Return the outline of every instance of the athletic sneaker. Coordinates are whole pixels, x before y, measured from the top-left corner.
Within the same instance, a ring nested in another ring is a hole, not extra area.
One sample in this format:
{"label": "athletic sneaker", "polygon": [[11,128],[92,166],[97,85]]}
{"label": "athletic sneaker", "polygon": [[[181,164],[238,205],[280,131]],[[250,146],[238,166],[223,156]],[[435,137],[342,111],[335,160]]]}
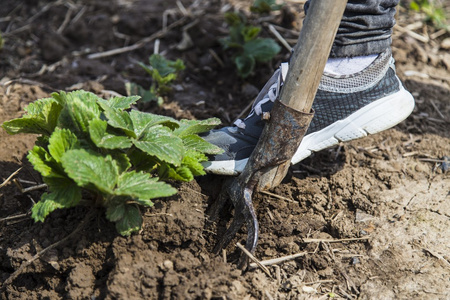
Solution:
{"label": "athletic sneaker", "polygon": [[[404,89],[395,72],[394,60],[389,49],[382,53],[366,68],[354,74],[342,76],[331,74],[324,72],[313,105],[315,115],[298,149],[291,160],[291,164],[296,164],[314,153],[342,142],[359,138],[385,130],[394,126],[408,117],[414,108],[414,99],[410,93]],[[271,110],[274,102],[277,98],[288,70],[288,64],[284,63],[274,74],[257,97],[250,113],[244,120],[237,120],[234,126],[210,131],[203,139],[224,149],[224,153],[213,157],[203,164],[206,172],[223,175],[237,175],[243,170],[261,135],[265,122],[262,118],[263,113]]]}

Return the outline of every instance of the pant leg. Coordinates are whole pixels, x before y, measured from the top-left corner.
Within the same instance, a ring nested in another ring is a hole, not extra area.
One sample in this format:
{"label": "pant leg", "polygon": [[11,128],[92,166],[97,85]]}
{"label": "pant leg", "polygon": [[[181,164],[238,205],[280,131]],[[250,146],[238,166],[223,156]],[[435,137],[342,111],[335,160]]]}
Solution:
{"label": "pant leg", "polygon": [[[391,43],[392,28],[395,24],[395,20],[396,6],[400,0],[365,0],[359,1],[353,0],[349,0],[347,5],[334,42],[331,50],[330,57],[344,57],[361,56],[380,53],[390,47]],[[308,0],[305,4],[305,14],[307,12],[310,2],[315,0]]]}

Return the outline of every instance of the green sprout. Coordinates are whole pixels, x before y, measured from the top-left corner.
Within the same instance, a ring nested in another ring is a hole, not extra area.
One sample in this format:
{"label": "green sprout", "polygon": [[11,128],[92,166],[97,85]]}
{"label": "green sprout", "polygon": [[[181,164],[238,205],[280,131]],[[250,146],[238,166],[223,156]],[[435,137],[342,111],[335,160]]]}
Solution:
{"label": "green sprout", "polygon": [[231,50],[233,53],[233,60],[239,75],[243,78],[248,77],[253,71],[257,62],[267,62],[280,52],[281,48],[273,39],[267,38],[259,38],[258,36],[261,30],[261,27],[249,25],[246,19],[243,15],[231,12],[225,13],[225,19],[230,28],[228,36],[220,40],[225,50]]}
{"label": "green sprout", "polygon": [[152,78],[152,82],[150,88],[146,89],[134,83],[127,83],[126,87],[128,95],[136,94],[141,96],[143,102],[156,101],[159,106],[164,102],[163,96],[168,94],[171,90],[171,83],[177,79],[179,72],[185,69],[185,66],[181,58],[174,61],[166,59],[161,54],[154,54],[149,57],[149,66],[139,61],[139,66],[143,68]]}

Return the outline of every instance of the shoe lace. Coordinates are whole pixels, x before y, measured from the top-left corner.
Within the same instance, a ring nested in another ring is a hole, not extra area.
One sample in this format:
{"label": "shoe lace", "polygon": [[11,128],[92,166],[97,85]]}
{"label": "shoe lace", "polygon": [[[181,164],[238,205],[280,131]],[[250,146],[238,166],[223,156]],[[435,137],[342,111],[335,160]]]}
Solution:
{"label": "shoe lace", "polygon": [[234,123],[234,125],[241,129],[245,129],[246,124],[244,122],[255,114],[259,116],[263,114],[262,105],[269,101],[273,102],[277,99],[280,94],[281,88],[282,87],[288,71],[289,67],[288,63],[281,63],[280,70],[277,81],[270,86],[266,95],[259,101],[253,104],[252,109],[248,116],[243,120],[238,118]]}

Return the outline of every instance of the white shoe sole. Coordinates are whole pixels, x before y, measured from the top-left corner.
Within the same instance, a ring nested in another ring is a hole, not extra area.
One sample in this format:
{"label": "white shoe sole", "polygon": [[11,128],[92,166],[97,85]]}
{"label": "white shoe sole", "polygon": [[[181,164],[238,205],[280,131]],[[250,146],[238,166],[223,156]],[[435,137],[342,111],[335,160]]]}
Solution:
{"label": "white shoe sole", "polygon": [[[360,109],[346,118],[338,121],[319,131],[309,134],[303,138],[300,146],[294,155],[291,161],[292,165],[296,164],[309,156],[313,153],[330,147],[342,142],[353,140],[383,131],[392,127],[404,120],[410,115],[414,108],[414,97],[400,85],[400,91],[380,99]],[[249,158],[237,161],[231,160],[228,161],[206,162],[203,165],[206,172],[221,175],[237,175],[243,171]]]}

